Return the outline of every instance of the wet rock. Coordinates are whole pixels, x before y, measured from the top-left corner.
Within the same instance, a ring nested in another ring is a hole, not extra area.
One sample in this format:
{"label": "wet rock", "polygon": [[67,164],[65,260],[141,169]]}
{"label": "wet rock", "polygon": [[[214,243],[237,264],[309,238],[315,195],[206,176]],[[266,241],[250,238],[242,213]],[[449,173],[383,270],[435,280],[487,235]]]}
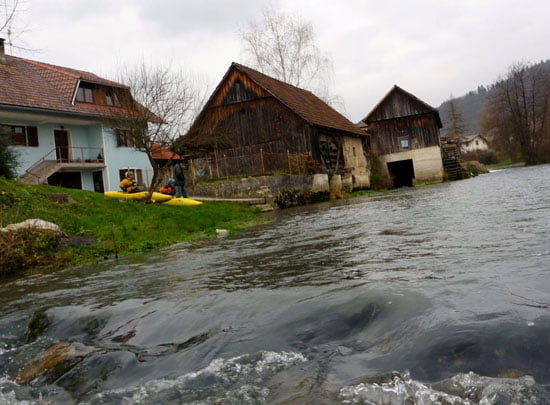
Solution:
{"label": "wet rock", "polygon": [[216,233],[218,238],[221,238],[225,237],[229,235],[229,231],[225,229],[216,229]]}
{"label": "wet rock", "polygon": [[61,342],[49,346],[45,351],[22,366],[13,377],[14,381],[19,384],[24,384],[39,379],[39,384],[50,383],[56,380],[81,361],[86,355],[99,350],[94,348],[75,343]]}
{"label": "wet rock", "polygon": [[61,230],[59,226],[53,223],[39,219],[33,218],[35,219],[28,219],[22,222],[14,224],[11,224],[3,228],[0,228],[0,232],[9,232],[18,231],[24,229],[31,229],[35,230],[46,231],[54,234],[60,236],[65,236]]}
{"label": "wet rock", "polygon": [[136,333],[135,329],[133,329],[127,332],[116,336],[111,339],[114,341],[120,343],[125,343],[136,335]]}
{"label": "wet rock", "polygon": [[26,334],[26,343],[34,342],[38,337],[42,335],[49,325],[50,325],[51,321],[47,314],[43,311],[39,311],[34,314],[29,323],[28,328]]}

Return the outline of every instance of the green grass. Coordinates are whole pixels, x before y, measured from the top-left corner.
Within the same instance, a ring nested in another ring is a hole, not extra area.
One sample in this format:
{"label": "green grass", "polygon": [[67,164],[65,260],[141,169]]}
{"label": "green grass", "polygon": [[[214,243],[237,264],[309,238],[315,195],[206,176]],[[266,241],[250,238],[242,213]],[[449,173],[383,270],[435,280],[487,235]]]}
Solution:
{"label": "green grass", "polygon": [[508,158],[493,164],[489,164],[485,166],[489,169],[494,169],[511,165],[514,163],[511,158]]}
{"label": "green grass", "polygon": [[[92,245],[69,246],[51,253],[52,257],[48,262],[48,266],[70,265],[100,260],[105,258],[143,252],[158,249],[176,243],[213,237],[217,228],[228,229],[230,233],[235,233],[255,224],[266,221],[259,209],[241,204],[225,202],[206,202],[200,206],[190,207],[168,206],[160,204],[148,204],[130,200],[122,201],[106,198],[99,193],[40,185],[25,185],[0,178],[0,226],[4,226],[31,218],[38,218],[55,223],[68,235],[81,235],[91,237],[96,241]],[[61,204],[52,201],[46,196],[51,193],[61,193],[69,195],[76,203],[70,204]]]}
{"label": "green grass", "polygon": [[355,197],[367,195],[368,196],[373,196],[382,195],[401,192],[400,191],[399,189],[389,189],[373,190],[367,189],[369,190],[357,190],[350,193],[345,193],[345,197]]}

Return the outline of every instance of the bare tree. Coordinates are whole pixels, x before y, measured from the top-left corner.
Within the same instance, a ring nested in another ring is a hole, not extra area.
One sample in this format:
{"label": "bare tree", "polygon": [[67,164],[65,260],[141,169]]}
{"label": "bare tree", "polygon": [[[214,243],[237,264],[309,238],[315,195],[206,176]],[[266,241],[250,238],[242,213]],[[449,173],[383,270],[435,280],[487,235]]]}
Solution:
{"label": "bare tree", "polygon": [[541,65],[530,65],[524,62],[513,64],[508,71],[504,79],[496,83],[486,103],[483,122],[485,131],[493,130],[502,145],[507,145],[511,152],[516,145],[523,160],[528,164],[536,164],[539,159],[539,149],[541,145],[547,124],[548,108],[550,96],[550,72]]}
{"label": "bare tree", "polygon": [[[159,187],[161,179],[161,169],[171,162],[161,166],[154,158],[154,154],[162,148],[174,151],[173,145],[175,140],[186,133],[203,98],[197,97],[201,94],[197,89],[196,83],[190,76],[182,71],[173,71],[170,67],[153,66],[143,62],[137,66],[123,70],[119,74],[119,81],[129,86],[132,95],[122,92],[118,98],[125,113],[123,117],[111,119],[110,124],[121,131],[126,141],[139,151],[146,153],[153,170],[153,174],[149,188],[149,195]],[[172,151],[172,160],[176,155]]]}
{"label": "bare tree", "polygon": [[466,128],[462,114],[460,112],[455,105],[453,95],[451,94],[449,99],[448,112],[450,124],[451,128],[450,129],[449,136],[459,137],[464,135]]}
{"label": "bare tree", "polygon": [[295,86],[307,89],[312,91],[328,102],[338,101],[336,97],[330,96],[328,86],[332,82],[333,70],[330,58],[323,54],[316,45],[313,25],[292,14],[283,13],[272,8],[265,8],[260,21],[250,21],[246,27],[240,31],[247,62],[263,73]]}
{"label": "bare tree", "polygon": [[15,39],[22,34],[23,30],[17,26],[18,17],[22,11],[21,8],[22,3],[21,0],[0,0],[0,37],[6,39],[7,45],[12,46]]}

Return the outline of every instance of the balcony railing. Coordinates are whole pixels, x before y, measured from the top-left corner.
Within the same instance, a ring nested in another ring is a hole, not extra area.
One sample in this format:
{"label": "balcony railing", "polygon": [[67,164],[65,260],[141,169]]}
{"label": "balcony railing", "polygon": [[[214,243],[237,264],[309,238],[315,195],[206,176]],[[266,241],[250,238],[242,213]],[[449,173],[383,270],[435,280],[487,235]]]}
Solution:
{"label": "balcony railing", "polygon": [[89,147],[67,147],[59,146],[50,151],[26,170],[27,173],[36,176],[32,171],[44,162],[73,163],[81,163],[85,166],[87,164],[93,164],[104,163],[104,157],[103,148]]}

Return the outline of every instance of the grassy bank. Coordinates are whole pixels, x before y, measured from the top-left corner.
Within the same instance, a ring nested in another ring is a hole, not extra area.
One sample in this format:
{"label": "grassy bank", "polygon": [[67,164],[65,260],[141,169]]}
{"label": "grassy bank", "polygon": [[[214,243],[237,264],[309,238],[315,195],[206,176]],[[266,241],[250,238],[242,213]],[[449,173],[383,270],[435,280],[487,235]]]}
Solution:
{"label": "grassy bank", "polygon": [[[249,226],[264,220],[258,209],[240,204],[221,202],[205,202],[202,206],[190,207],[164,206],[160,204],[147,204],[134,201],[120,201],[106,198],[99,193],[40,185],[24,185],[0,178],[0,226],[4,226],[31,218],[38,218],[57,224],[70,238],[63,241],[61,246],[53,251],[33,252],[41,257],[33,261],[32,268],[57,268],[161,248],[175,243],[213,237],[217,228],[227,229],[232,233],[242,230]],[[66,202],[55,202],[65,199],[54,195],[59,193],[69,196],[72,201]],[[3,249],[9,248],[4,241],[0,248],[0,256]]]}

